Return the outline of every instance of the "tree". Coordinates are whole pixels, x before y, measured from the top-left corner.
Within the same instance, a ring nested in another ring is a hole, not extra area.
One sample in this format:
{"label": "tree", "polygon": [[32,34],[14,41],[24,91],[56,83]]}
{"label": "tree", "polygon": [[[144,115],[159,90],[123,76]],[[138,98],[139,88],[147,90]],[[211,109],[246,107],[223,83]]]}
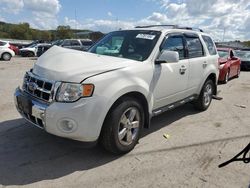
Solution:
{"label": "tree", "polygon": [[12,25],[14,26],[10,28],[10,37],[14,39],[30,39],[32,38],[31,33],[31,29],[30,31],[29,24],[27,23],[21,23],[17,25]]}
{"label": "tree", "polygon": [[65,26],[62,25],[58,26],[56,31],[56,35],[58,39],[64,39],[71,38],[73,37],[73,33],[70,27],[71,26]]}

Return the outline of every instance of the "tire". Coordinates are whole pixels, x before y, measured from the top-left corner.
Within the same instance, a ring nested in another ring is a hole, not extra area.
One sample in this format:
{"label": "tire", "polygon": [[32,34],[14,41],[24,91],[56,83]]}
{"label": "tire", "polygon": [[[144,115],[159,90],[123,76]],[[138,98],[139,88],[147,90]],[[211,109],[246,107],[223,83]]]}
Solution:
{"label": "tire", "polygon": [[225,76],[223,83],[226,84],[229,80],[230,75],[230,71],[229,68]]}
{"label": "tire", "polygon": [[134,99],[129,97],[126,97],[119,103],[112,108],[111,109],[104,122],[100,137],[100,144],[108,151],[115,154],[123,154],[128,152],[132,150],[138,142],[140,135],[141,130],[144,123],[144,112],[141,104]]}
{"label": "tire", "polygon": [[237,78],[239,78],[241,69],[240,66],[237,71],[236,79]]}
{"label": "tire", "polygon": [[27,57],[34,57],[35,56],[33,52],[28,52],[27,55]]}
{"label": "tire", "polygon": [[10,61],[12,56],[10,55],[12,54],[6,52],[4,53],[3,53],[1,58],[5,61]]}
{"label": "tire", "polygon": [[206,81],[203,86],[199,96],[197,100],[193,102],[195,109],[196,109],[200,111],[204,111],[207,110],[210,105],[212,100],[212,96],[214,92],[215,86],[212,80],[211,81],[210,79]]}

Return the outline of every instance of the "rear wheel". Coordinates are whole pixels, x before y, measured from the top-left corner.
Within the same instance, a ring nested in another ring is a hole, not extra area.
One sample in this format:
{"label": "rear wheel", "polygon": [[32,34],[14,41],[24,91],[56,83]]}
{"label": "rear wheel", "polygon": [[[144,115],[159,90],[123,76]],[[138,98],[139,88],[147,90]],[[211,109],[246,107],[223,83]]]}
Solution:
{"label": "rear wheel", "polygon": [[226,84],[229,80],[230,72],[229,68],[225,76],[223,83]]}
{"label": "rear wheel", "polygon": [[104,122],[103,128],[101,133],[100,142],[105,149],[113,153],[118,154],[126,153],[132,150],[135,146],[139,140],[140,132],[144,123],[144,114],[142,106],[133,98],[127,97],[121,102],[113,108],[112,108]]}
{"label": "rear wheel", "polygon": [[194,106],[197,110],[204,111],[210,106],[212,99],[212,94],[213,96],[215,86],[212,80],[207,80],[203,86],[200,94],[198,99],[195,101],[194,102]]}
{"label": "rear wheel", "polygon": [[30,51],[30,52],[27,53],[27,57],[34,57],[36,55],[34,53]]}
{"label": "rear wheel", "polygon": [[12,57],[10,53],[3,53],[2,55],[2,59],[5,61],[9,61],[11,58]]}

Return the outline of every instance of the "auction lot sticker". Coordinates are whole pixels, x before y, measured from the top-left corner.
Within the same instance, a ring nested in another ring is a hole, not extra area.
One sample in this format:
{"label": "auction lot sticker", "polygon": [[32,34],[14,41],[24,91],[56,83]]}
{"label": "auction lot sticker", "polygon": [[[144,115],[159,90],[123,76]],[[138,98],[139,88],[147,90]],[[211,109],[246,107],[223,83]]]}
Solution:
{"label": "auction lot sticker", "polygon": [[135,37],[138,38],[144,39],[153,40],[155,37],[155,35],[145,34],[139,34]]}

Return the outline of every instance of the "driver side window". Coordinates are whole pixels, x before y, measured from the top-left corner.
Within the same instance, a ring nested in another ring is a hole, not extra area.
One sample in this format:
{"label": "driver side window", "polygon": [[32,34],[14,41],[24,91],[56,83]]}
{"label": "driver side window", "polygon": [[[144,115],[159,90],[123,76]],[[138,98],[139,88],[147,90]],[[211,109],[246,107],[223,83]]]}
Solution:
{"label": "driver side window", "polygon": [[167,38],[166,39],[163,45],[162,44],[162,49],[160,50],[164,50],[175,51],[179,53],[179,59],[181,60],[185,58],[185,51],[183,37],[179,35],[175,35],[177,36],[170,36]]}

